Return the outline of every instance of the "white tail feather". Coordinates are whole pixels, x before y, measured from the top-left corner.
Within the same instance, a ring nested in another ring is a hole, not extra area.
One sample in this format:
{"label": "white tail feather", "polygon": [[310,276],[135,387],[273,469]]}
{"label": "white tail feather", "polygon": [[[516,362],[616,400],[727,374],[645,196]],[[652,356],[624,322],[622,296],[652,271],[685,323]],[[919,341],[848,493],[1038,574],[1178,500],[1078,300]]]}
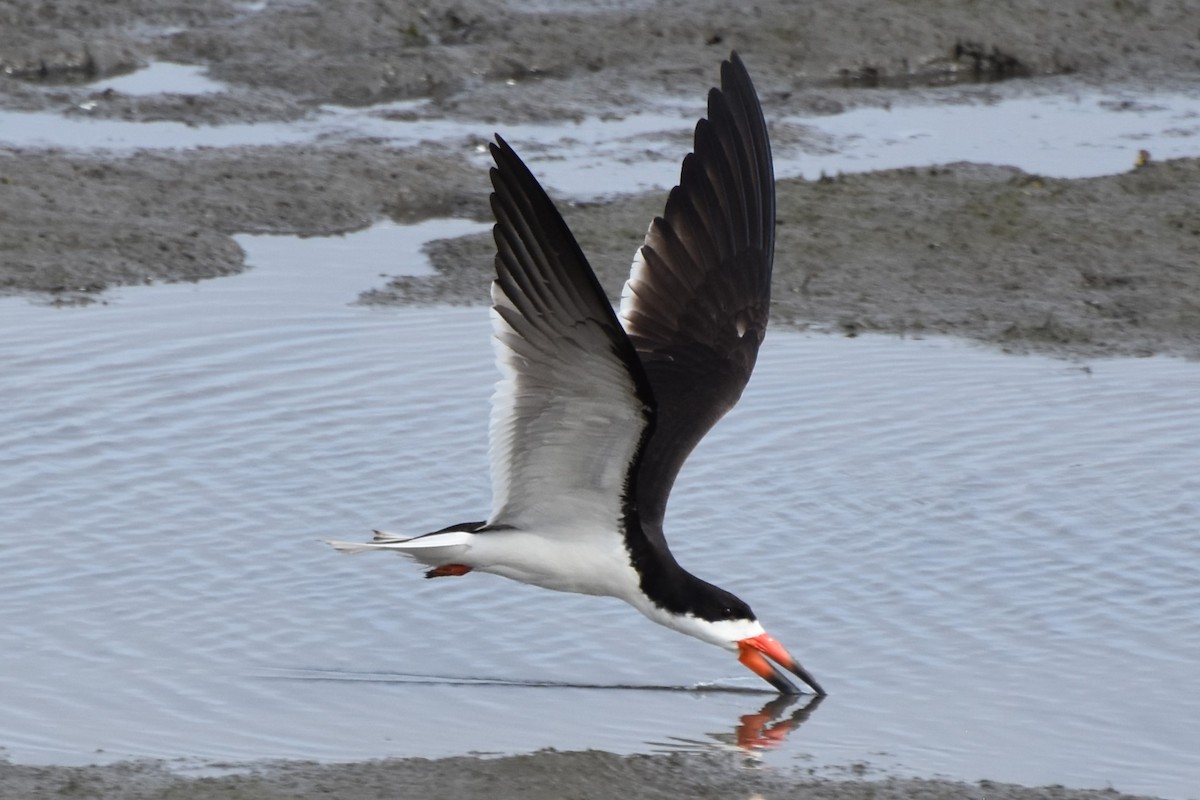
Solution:
{"label": "white tail feather", "polygon": [[375,531],[373,542],[350,542],[334,540],[324,540],[330,545],[340,552],[348,554],[362,553],[371,550],[388,550],[408,555],[424,563],[437,566],[446,563],[450,563],[470,550],[470,533],[463,531],[455,531],[412,538],[401,537],[381,531]]}
{"label": "white tail feather", "polygon": [[372,542],[365,543],[361,542],[352,542],[336,540],[321,540],[339,552],[347,554],[355,554],[364,552],[375,549],[380,549],[382,545]]}
{"label": "white tail feather", "polygon": [[400,549],[395,546],[410,541],[412,537],[403,537],[380,530],[373,530],[373,540],[369,542],[350,542],[338,540],[322,540],[340,552],[348,554],[356,554],[375,549]]}

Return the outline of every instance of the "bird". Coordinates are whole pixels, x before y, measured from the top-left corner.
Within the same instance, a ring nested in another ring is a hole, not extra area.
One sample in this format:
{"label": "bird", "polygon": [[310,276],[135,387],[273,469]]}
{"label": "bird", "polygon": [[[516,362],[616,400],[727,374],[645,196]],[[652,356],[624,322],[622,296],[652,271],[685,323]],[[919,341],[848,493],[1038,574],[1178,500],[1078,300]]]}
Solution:
{"label": "bird", "polygon": [[457,524],[411,538],[377,530],[371,543],[329,541],[340,552],[389,551],[407,555],[426,567],[428,579],[485,572],[552,590],[619,598],[656,623],[737,654],[739,661],[785,696],[804,693],[783,672],[793,673],[818,697],[826,694],[815,679],[763,626],[745,601],[683,569],[669,548],[663,527],[669,495],[683,462],[711,427],[738,401],[750,377],[768,322],[775,237],[775,182],[767,128],[760,101],[743,61],[735,51],[720,66],[720,85],[707,93],[707,115],[695,125],[692,151],[683,159],[678,185],[669,191],[663,214],[652,219],[615,310],[561,214],[528,167],[499,133],[490,145],[495,276],[491,285],[493,343],[500,376],[490,403],[489,450],[492,504],[488,519]]}

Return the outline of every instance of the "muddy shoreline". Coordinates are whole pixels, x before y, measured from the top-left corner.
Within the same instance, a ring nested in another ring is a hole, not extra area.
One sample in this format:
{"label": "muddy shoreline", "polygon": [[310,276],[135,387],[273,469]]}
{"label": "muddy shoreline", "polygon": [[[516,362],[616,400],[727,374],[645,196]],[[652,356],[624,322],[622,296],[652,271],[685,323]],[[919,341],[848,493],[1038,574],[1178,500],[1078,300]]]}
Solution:
{"label": "muddy shoreline", "polygon": [[[269,800],[323,798],[342,800],[465,800],[512,796],[531,800],[571,798],[627,798],[631,800],[664,800],[683,797],[740,798],[809,798],[813,800],[883,800],[905,798],[932,800],[1135,800],[1135,796],[1112,791],[1068,789],[1060,786],[1026,787],[988,781],[971,784],[939,779],[880,777],[872,779],[818,778],[757,766],[731,754],[709,755],[694,754],[622,756],[595,751],[565,752],[549,751],[500,758],[394,759],[347,764],[319,764],[311,762],[266,763],[219,777],[186,777],[171,771],[169,763],[144,761],[85,767],[18,766],[0,762],[0,788],[6,796],[45,800],[67,796],[102,797],[108,800],[139,800],[161,798]],[[872,772],[868,765],[847,766],[846,772]]]}
{"label": "muddy shoreline", "polygon": [[[1036,351],[1073,356],[1169,354],[1200,358],[1200,234],[1200,160],[1182,160],[1143,167],[1123,175],[1083,180],[1044,179],[1010,168],[957,164],[931,169],[905,169],[811,181],[795,179],[779,182],[777,244],[772,324],[856,334],[870,331],[910,335],[949,334],[986,342],[1014,352]],[[620,288],[646,221],[659,210],[661,198],[655,193],[600,206],[573,208],[565,214],[606,287]],[[402,279],[363,297],[368,302],[484,301],[493,248],[488,234],[434,243],[429,250],[440,276],[426,280]]]}
{"label": "muddy shoreline", "polygon": [[[478,119],[482,136],[507,122],[628,113],[663,95],[702,97],[728,48],[739,47],[753,67],[768,114],[836,112],[853,105],[921,102],[930,85],[995,79],[1006,92],[1034,91],[1047,80],[1163,86],[1192,82],[1200,72],[1200,51],[1185,3],[1118,3],[1101,14],[1081,0],[1046,11],[1038,3],[1017,0],[964,9],[910,3],[870,4],[850,13],[840,4],[759,3],[751,14],[732,13],[719,4],[615,2],[580,12],[549,12],[483,0],[452,5],[348,2],[334,12],[319,4],[163,3],[148,11],[135,2],[94,5],[79,0],[36,12],[22,5],[0,2],[0,108],[197,125],[301,118],[323,103],[366,104],[402,98],[427,98],[422,115]],[[832,330],[961,335],[1008,349],[1080,356],[1200,353],[1200,233],[1200,189],[1194,160],[1152,164],[1119,176],[1067,182],[971,165],[850,176],[820,183],[781,182],[775,323]],[[465,163],[463,142],[401,148],[370,139],[317,144],[143,152],[131,154],[0,147],[0,218],[7,220],[0,255],[0,291],[54,304],[93,301],[111,286],[217,278],[243,269],[243,254],[230,236],[239,232],[323,235],[360,229],[385,216],[407,222],[442,215],[486,219],[486,173]],[[571,209],[568,216],[606,285],[616,292],[648,218],[662,206],[660,193]],[[363,288],[365,302],[484,302],[490,262],[486,237],[434,245],[441,276]],[[133,97],[90,89],[87,83],[158,59],[201,64],[232,88],[219,94]]]}
{"label": "muddy shoreline", "polygon": [[[1185,159],[1132,168],[1127,174],[1080,180],[1047,179],[1008,168],[964,164],[843,176],[823,181],[781,180],[773,323],[853,334],[865,331],[962,336],[1018,352],[1033,351],[1080,357],[1165,354],[1200,358],[1200,160]],[[10,222],[0,263],[0,292],[31,294],[36,302],[75,303],[100,299],[108,287],[166,281],[193,281],[237,273],[243,268],[243,253],[231,237],[238,232],[324,235],[362,229],[383,215],[405,222],[446,215],[486,219],[487,174],[450,151],[398,152],[376,143],[147,152],[129,158],[42,150],[0,154],[3,217]],[[431,278],[398,278],[385,286],[363,286],[365,303],[485,303],[493,253],[489,235],[435,242],[429,250],[439,274]],[[616,295],[650,216],[661,211],[662,192],[567,207],[564,213],[604,283]]]}

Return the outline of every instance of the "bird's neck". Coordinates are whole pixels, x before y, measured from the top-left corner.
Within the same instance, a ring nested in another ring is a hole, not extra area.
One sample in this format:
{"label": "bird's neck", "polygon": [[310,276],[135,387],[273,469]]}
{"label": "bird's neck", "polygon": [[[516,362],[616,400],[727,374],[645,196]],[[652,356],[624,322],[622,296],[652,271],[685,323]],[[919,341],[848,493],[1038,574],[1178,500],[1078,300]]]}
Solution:
{"label": "bird's neck", "polygon": [[639,576],[641,593],[656,607],[666,613],[678,615],[696,614],[700,609],[695,602],[716,588],[684,569],[666,547],[656,546],[653,538],[643,535],[635,538],[627,536],[627,545],[630,552],[631,562]]}

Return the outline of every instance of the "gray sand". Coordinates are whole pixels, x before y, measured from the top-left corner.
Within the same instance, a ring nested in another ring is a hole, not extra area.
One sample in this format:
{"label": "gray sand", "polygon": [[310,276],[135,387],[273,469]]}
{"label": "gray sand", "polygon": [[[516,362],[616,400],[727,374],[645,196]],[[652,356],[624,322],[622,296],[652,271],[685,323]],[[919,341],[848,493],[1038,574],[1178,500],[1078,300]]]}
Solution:
{"label": "gray sand", "polygon": [[[946,3],[930,0],[758,1],[748,12],[726,2],[611,0],[582,13],[538,13],[548,3],[484,0],[433,2],[245,3],[232,0],[62,0],[53,4],[0,1],[0,107],[133,120],[171,120],[192,124],[303,119],[320,103],[363,104],[406,98],[431,98],[431,114],[483,120],[501,131],[505,123],[637,111],[649,96],[702,97],[730,48],[743,52],[762,94],[768,117],[928,99],[925,87],[967,80],[1005,80],[1008,87],[1054,79],[1092,85],[1193,85],[1200,70],[1200,29],[1193,0]],[[1180,159],[1091,180],[1050,180],[1004,168],[966,165],[780,183],[775,322],[846,332],[953,333],[1017,351],[1037,350],[1070,356],[1168,353],[1200,358],[1200,161]],[[404,221],[450,215],[486,218],[487,175],[436,145],[405,149],[367,141],[112,155],[0,148],[0,291],[44,302],[89,302],[112,286],[215,278],[244,268],[237,232],[324,234],[359,229],[386,215]],[[33,798],[522,797],[857,797],[1119,798],[1117,793],[896,779],[866,781],[788,776],[719,758],[546,753],[499,759],[400,760],[349,765],[272,764],[223,778],[182,778],[156,762],[76,768],[0,764],[0,796]],[[648,219],[664,202],[659,193],[569,209],[567,215],[606,286],[619,287]],[[487,237],[470,237],[433,246],[439,276],[364,288],[366,302],[482,302],[492,255]],[[213,96],[129,97],[93,91],[86,82],[134,69],[155,59],[200,64],[236,90]]]}
{"label": "gray sand", "polygon": [[0,796],[34,800],[59,800],[64,797],[100,797],[106,800],[198,800],[234,798],[241,800],[274,800],[312,798],[331,800],[490,800],[508,796],[525,800],[584,800],[614,798],[626,800],[676,800],[680,798],[804,798],[810,800],[1050,800],[1133,800],[1133,796],[1109,790],[1075,790],[1057,786],[1033,788],[983,781],[975,785],[943,780],[887,778],[860,780],[802,777],[750,765],[735,755],[690,755],[620,756],[596,751],[565,753],[549,750],[528,755],[489,759],[458,757],[438,760],[402,759],[331,765],[297,762],[259,765],[246,772],[214,778],[184,778],[157,762],[130,762],[101,767],[76,768],[17,766],[0,763]]}
{"label": "gray sand", "polygon": [[[1046,179],[1007,168],[955,165],[934,170],[897,170],[812,182],[789,180],[779,184],[779,231],[773,322],[854,332],[951,333],[1017,349],[1081,356],[1167,353],[1200,358],[1200,160],[1153,163],[1122,175],[1082,180]],[[431,149],[400,153],[370,145],[292,146],[144,153],[129,159],[31,150],[0,161],[0,214],[7,222],[0,258],[0,290],[32,292],[61,303],[86,299],[113,285],[210,278],[240,271],[244,255],[231,237],[234,232],[328,234],[364,228],[382,214],[407,221],[436,216],[486,216],[486,172]],[[618,290],[650,216],[661,211],[663,196],[658,192],[564,211],[605,286]],[[485,302],[493,253],[489,234],[435,243],[430,252],[440,273],[431,279],[401,279],[385,287],[364,287],[366,302]]]}
{"label": "gray sand", "polygon": [[[1200,357],[1200,160],[1180,160],[1147,166],[1123,175],[1085,180],[1062,180],[1033,177],[1014,169],[960,164],[933,170],[897,170],[812,182],[789,180],[779,184],[778,236],[772,317],[773,324],[814,325],[846,332],[949,333],[990,342],[1011,350],[1036,350],[1081,356],[1169,353]],[[650,215],[661,212],[662,197],[659,193],[616,203],[569,210],[565,215],[606,286],[620,288]],[[489,234],[435,243],[430,252],[441,276],[432,280],[401,280],[364,298],[371,301],[434,301],[450,297],[484,301],[493,250]]]}

